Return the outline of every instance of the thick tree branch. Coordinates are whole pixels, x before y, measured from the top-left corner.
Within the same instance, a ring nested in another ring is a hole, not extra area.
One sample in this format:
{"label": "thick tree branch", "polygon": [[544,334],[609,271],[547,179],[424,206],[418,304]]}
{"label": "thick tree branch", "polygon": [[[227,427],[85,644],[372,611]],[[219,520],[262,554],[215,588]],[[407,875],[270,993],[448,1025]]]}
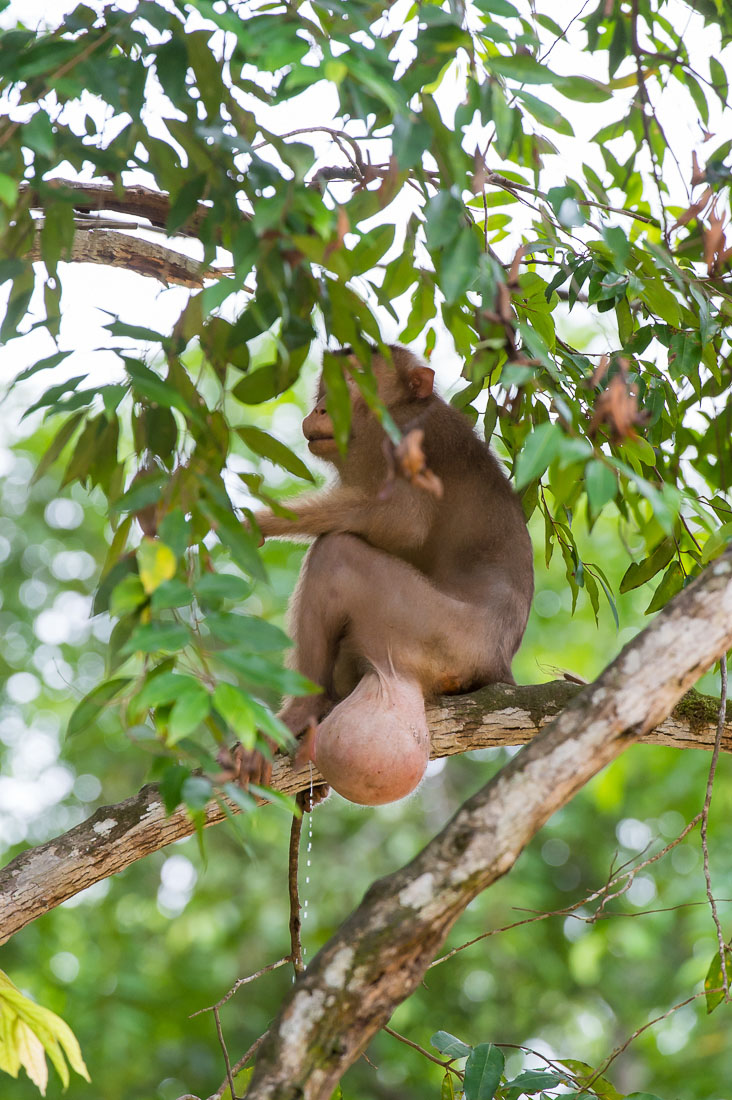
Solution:
{"label": "thick tree branch", "polygon": [[[155,242],[111,229],[86,226],[77,228],[70,254],[63,254],[62,259],[67,262],[91,263],[126,269],[142,275],[156,278],[166,286],[173,284],[194,288],[203,287],[205,278],[216,278],[228,273],[211,267],[206,268],[198,261]],[[39,236],[30,253],[30,258],[35,261],[43,260]]]}
{"label": "thick tree branch", "polygon": [[411,994],[459,915],[477,894],[507,872],[543,823],[602,768],[663,719],[691,684],[732,645],[732,553],[728,553],[674,599],[645,631],[634,639],[593,685],[586,686],[553,722],[462,808],[447,826],[408,866],[372,885],[361,903],[298,980],[262,1046],[247,1096],[255,1100],[327,1100],[342,1075],[391,1016],[394,1008]]}
{"label": "thick tree branch", "polygon": [[[148,785],[135,795],[118,804],[99,808],[91,817],[62,836],[21,853],[0,871],[0,942],[4,942],[24,926],[94,883],[121,871],[139,859],[193,833],[194,825],[183,808],[167,816],[156,786]],[[562,680],[538,685],[521,686],[493,685],[468,695],[445,697],[427,708],[433,759],[482,748],[521,745],[531,740],[581,692],[580,686]],[[680,701],[669,717],[641,737],[645,742],[686,748],[713,749],[717,722],[717,701],[692,690]],[[272,787],[293,796],[310,786],[309,769],[295,770],[288,759],[278,756],[273,767]],[[216,802],[208,804],[206,825],[216,825],[227,815]],[[730,702],[723,750],[732,752],[732,706]]]}
{"label": "thick tree branch", "polygon": [[[159,228],[166,228],[170,209],[170,199],[167,193],[138,185],[120,187],[111,183],[70,181],[59,177],[47,182],[47,187],[56,189],[70,196],[74,210],[85,213],[104,210],[118,212],[145,219],[152,225]],[[180,236],[198,237],[201,224],[210,208],[199,202],[196,210],[176,232]],[[44,205],[44,194],[21,183],[19,190],[21,195],[30,194],[30,207],[43,209]]]}

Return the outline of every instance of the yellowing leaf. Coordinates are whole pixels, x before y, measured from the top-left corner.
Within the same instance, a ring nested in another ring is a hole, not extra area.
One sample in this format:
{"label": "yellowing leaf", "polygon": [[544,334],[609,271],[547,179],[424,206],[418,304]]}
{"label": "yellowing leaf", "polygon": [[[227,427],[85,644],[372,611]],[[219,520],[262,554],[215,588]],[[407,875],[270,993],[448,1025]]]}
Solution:
{"label": "yellowing leaf", "polygon": [[41,1094],[45,1096],[48,1079],[48,1067],[46,1061],[43,1044],[29,1026],[21,1019],[17,1017],[14,1030],[15,1034],[16,1048],[21,1065],[25,1068],[29,1078],[38,1088]]}
{"label": "yellowing leaf", "polygon": [[0,1068],[16,1078],[20,1067],[24,1067],[29,1077],[44,1096],[48,1079],[48,1073],[44,1053],[48,1054],[62,1081],[64,1088],[68,1086],[70,1078],[68,1066],[85,1079],[90,1080],[77,1039],[66,1023],[50,1010],[33,1002],[19,990],[4,972],[0,971]]}
{"label": "yellowing leaf", "polygon": [[139,576],[145,591],[148,595],[155,591],[163,582],[172,578],[176,570],[176,558],[171,548],[158,539],[145,537],[136,551],[139,571]]}

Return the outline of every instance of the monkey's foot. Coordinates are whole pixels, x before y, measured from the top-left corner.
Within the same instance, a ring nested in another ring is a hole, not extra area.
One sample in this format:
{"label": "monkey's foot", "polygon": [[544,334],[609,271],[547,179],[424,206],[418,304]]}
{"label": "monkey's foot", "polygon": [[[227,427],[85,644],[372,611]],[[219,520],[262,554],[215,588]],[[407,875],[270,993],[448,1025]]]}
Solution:
{"label": "monkey's foot", "polygon": [[223,746],[217,754],[217,761],[223,769],[222,774],[216,778],[217,783],[234,782],[247,791],[250,783],[266,786],[270,784],[272,772],[272,755],[276,749],[276,743],[267,737],[263,738],[269,747],[269,754],[256,750],[247,750],[239,742],[231,748]]}
{"label": "monkey's foot", "polygon": [[[302,768],[308,763],[314,762],[315,740],[318,728],[316,720],[311,717],[304,732],[298,739],[299,743],[293,757],[293,763],[295,767]],[[299,793],[298,799],[303,808],[307,812],[311,811],[313,807],[326,799],[330,793],[330,785],[319,783]]]}

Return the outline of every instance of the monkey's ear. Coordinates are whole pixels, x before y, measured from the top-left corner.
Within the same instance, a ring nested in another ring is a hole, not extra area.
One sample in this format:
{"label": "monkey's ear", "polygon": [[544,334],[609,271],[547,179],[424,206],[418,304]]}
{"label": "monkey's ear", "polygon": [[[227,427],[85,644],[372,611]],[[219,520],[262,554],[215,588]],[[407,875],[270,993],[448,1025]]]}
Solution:
{"label": "monkey's ear", "polygon": [[427,398],[432,394],[434,386],[434,377],[435,373],[432,368],[425,366],[418,366],[412,368],[409,372],[408,381],[410,390],[416,398]]}

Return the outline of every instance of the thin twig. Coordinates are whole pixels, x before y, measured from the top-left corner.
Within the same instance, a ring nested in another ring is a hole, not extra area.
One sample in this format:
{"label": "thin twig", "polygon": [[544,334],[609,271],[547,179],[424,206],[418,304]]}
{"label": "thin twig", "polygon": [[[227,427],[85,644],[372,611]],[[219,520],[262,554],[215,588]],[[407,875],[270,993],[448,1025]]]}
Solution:
{"label": "thin twig", "polygon": [[[608,881],[603,887],[570,906],[554,911],[538,913],[500,928],[492,929],[453,949],[431,963],[429,969],[451,959],[453,956],[480,941],[524,925],[548,919],[549,917],[571,916],[586,923],[593,923],[599,919],[604,919],[609,916],[622,914],[607,914],[602,911],[605,901],[624,893],[640,870],[659,860],[680,843],[699,822],[702,817],[701,812],[694,817],[674,840],[658,853],[622,874]],[[579,917],[575,915],[577,910],[599,899],[603,899],[596,912],[587,917]],[[607,891],[627,879],[628,883],[626,888],[607,898]],[[642,914],[632,914],[637,917]]]}
{"label": "thin twig", "polygon": [[[238,1074],[257,1052],[269,1033],[267,1030],[254,1042],[243,1056],[231,1069],[231,1075],[234,1079]],[[220,1100],[229,1084],[228,1077],[221,1084],[217,1090],[206,1099],[208,1100]],[[232,1100],[235,1100],[233,1092],[232,1093]]]}
{"label": "thin twig", "polygon": [[300,902],[298,884],[299,858],[299,850],[303,818],[302,813],[303,803],[301,791],[297,799],[301,812],[293,815],[290,833],[288,865],[288,885],[290,913],[289,918],[289,930],[290,934],[291,958],[296,976],[304,971],[301,936]]}
{"label": "thin twig", "polygon": [[712,889],[709,858],[708,837],[708,820],[715,774],[720,753],[726,718],[727,682],[727,669],[726,654],[720,660],[721,695],[717,733],[708,776],[704,804],[701,817],[701,838],[707,897],[709,902],[716,930],[721,967],[725,1003],[730,1001],[729,980],[726,959],[726,946]]}
{"label": "thin twig", "polygon": [[231,1094],[231,1100],[236,1100],[234,1085],[230,1061],[221,1025],[218,1007],[214,1007],[213,1011],[217,1032],[225,1063],[227,1078]]}
{"label": "thin twig", "polygon": [[631,40],[632,50],[636,63],[636,77],[641,108],[640,112],[645,142],[647,147],[651,163],[652,174],[656,185],[661,211],[664,241],[669,247],[669,239],[668,226],[663,198],[659,168],[651,140],[649,116],[648,111],[657,125],[655,113],[646,85],[642,62],[642,54],[638,37],[639,0],[632,0],[631,23]]}
{"label": "thin twig", "polygon": [[408,1039],[388,1026],[384,1026],[382,1030],[393,1038],[415,1050],[432,1062],[441,1066],[446,1070],[450,1070],[460,1077],[461,1075],[455,1070],[451,1064],[452,1060],[444,1060],[439,1058],[416,1043]]}
{"label": "thin twig", "polygon": [[257,972],[247,977],[238,979],[225,996],[214,1005],[203,1008],[195,1012],[190,1014],[189,1018],[193,1018],[206,1012],[211,1012],[221,1008],[243,985],[249,984],[265,974],[278,968],[290,962],[292,957],[288,956],[282,958],[276,962],[261,969]]}
{"label": "thin twig", "polygon": [[695,994],[684,1000],[674,1005],[662,1014],[649,1021],[636,1030],[621,1046],[617,1047],[599,1068],[593,1078],[586,1087],[591,1087],[593,1081],[604,1075],[611,1064],[621,1054],[644,1032],[658,1023],[667,1018],[680,1009],[700,998],[714,992],[719,992],[719,990],[705,990]]}

